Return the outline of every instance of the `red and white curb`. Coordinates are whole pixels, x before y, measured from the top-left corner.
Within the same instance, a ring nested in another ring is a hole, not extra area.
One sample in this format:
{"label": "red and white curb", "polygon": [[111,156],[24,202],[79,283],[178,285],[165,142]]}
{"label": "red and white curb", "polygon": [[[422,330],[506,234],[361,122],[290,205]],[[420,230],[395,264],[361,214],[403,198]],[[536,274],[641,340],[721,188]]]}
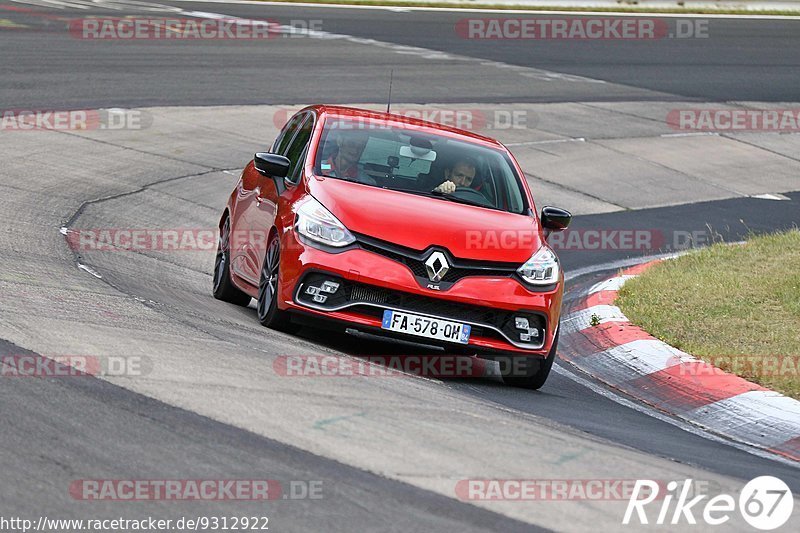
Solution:
{"label": "red and white curb", "polygon": [[604,383],[660,410],[717,434],[800,462],[800,402],[714,367],[655,338],[631,323],[614,303],[623,283],[657,262],[652,261],[623,270],[619,275],[596,284],[579,297],[566,304],[566,311],[561,323],[562,344],[558,356]]}

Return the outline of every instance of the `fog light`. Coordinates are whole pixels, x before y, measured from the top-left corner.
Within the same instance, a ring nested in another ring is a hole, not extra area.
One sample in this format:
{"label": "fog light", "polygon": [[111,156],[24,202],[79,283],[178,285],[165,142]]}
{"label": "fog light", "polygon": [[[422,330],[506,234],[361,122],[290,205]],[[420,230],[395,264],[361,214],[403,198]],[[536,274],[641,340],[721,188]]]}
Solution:
{"label": "fog light", "polygon": [[529,343],[538,341],[540,337],[540,331],[536,324],[532,325],[530,319],[525,316],[514,316],[514,323],[515,327],[519,332],[519,341],[525,343]]}
{"label": "fog light", "polygon": [[335,293],[338,289],[339,287],[339,283],[331,281],[326,281],[322,284],[321,289],[321,291],[327,293],[331,294]]}
{"label": "fog light", "polygon": [[312,299],[314,300],[312,301],[319,303],[323,303],[327,300],[328,296],[321,294],[314,294]]}
{"label": "fog light", "polygon": [[312,295],[316,295],[318,294],[320,290],[318,287],[313,286],[309,286],[305,289],[306,294]]}

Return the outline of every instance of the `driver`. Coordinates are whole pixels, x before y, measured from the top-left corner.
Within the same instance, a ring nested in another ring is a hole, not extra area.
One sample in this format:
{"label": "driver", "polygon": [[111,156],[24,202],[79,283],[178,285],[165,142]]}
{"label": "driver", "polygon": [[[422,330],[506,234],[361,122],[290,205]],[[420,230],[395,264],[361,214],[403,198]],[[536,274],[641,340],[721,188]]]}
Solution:
{"label": "driver", "polygon": [[433,192],[438,192],[446,194],[453,193],[457,187],[471,187],[475,190],[480,191],[480,185],[472,186],[475,181],[475,177],[477,172],[477,163],[471,157],[462,156],[455,159],[450,166],[444,169],[444,175],[445,181],[433,189]]}
{"label": "driver", "polygon": [[369,138],[365,132],[357,131],[350,131],[346,132],[340,131],[335,137],[336,149],[329,158],[321,163],[321,169],[324,175],[353,180],[372,185],[377,184],[373,178],[359,170],[358,164]]}

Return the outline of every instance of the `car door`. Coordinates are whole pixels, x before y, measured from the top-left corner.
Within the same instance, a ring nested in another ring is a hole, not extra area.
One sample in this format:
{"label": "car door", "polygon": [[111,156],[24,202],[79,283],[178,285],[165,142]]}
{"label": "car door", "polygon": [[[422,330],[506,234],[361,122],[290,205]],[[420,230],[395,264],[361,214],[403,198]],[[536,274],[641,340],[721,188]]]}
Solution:
{"label": "car door", "polygon": [[[237,194],[236,211],[232,214],[234,231],[231,236],[231,267],[235,274],[254,285],[258,285],[260,269],[266,246],[264,228],[268,231],[274,219],[277,198],[274,180],[261,175],[250,162],[244,169]],[[299,130],[308,113],[299,113],[288,121],[272,145],[273,154],[285,152]],[[267,220],[269,225],[263,225]]]}
{"label": "car door", "polygon": [[[260,175],[259,191],[255,198],[255,205],[252,211],[253,215],[250,220],[252,224],[252,234],[263,238],[261,245],[260,254],[257,258],[258,268],[260,269],[265,256],[266,247],[269,230],[273,227],[277,211],[280,193],[285,190],[284,179]],[[287,178],[293,181],[299,178],[303,165],[314,126],[314,116],[309,112],[302,120],[291,141],[285,144],[282,154],[289,159],[290,165]]]}

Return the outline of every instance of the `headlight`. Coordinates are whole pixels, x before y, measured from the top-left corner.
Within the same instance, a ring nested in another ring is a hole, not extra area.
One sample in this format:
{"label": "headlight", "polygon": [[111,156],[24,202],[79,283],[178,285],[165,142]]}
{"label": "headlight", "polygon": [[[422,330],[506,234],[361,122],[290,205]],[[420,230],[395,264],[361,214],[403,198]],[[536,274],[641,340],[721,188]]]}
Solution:
{"label": "headlight", "polygon": [[542,245],[532,256],[527,262],[520,267],[517,271],[524,281],[532,285],[540,286],[553,284],[559,281],[559,266],[558,259],[554,251],[547,246]]}
{"label": "headlight", "polygon": [[297,219],[296,226],[297,231],[305,237],[328,246],[342,247],[355,242],[355,238],[341,222],[314,198],[310,197],[296,208]]}

